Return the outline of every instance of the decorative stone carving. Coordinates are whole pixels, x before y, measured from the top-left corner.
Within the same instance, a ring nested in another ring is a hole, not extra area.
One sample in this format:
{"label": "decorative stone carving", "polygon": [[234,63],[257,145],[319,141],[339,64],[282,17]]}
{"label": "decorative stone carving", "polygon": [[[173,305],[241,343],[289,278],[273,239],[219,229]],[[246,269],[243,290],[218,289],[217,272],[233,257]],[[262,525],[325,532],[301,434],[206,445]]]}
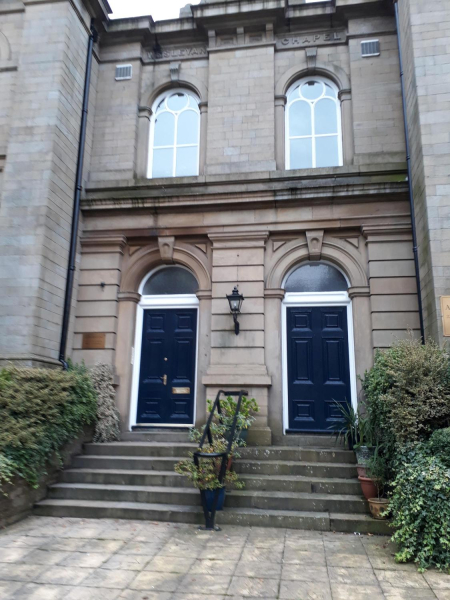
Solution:
{"label": "decorative stone carving", "polygon": [[307,231],[306,233],[309,255],[311,261],[319,261],[321,257],[322,248],[324,232],[323,230],[317,230],[313,231]]}
{"label": "decorative stone carving", "polygon": [[175,82],[179,80],[179,74],[181,63],[179,62],[171,62],[169,65],[170,75],[172,83],[173,82]]}
{"label": "decorative stone carving", "polygon": [[314,70],[316,66],[317,54],[317,47],[310,47],[305,49],[307,63],[308,69]]}
{"label": "decorative stone carving", "polygon": [[175,237],[163,236],[165,237],[158,237],[158,243],[161,259],[163,263],[173,263],[173,258],[175,242]]}

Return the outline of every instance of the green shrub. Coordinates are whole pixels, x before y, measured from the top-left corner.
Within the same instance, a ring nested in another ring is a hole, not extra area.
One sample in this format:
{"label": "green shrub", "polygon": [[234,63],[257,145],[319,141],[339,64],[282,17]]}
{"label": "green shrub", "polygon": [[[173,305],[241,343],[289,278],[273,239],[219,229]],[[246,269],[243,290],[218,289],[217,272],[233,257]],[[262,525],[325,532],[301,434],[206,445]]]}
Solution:
{"label": "green shrub", "polygon": [[431,454],[438,457],[449,469],[450,467],[450,428],[443,429],[437,430],[431,435],[429,442],[429,446]]}
{"label": "green shrub", "polygon": [[82,366],[73,366],[66,372],[58,370],[8,367],[0,371],[0,413],[2,417],[0,424],[0,479],[7,480],[14,473],[26,479],[32,485],[36,485],[49,458],[56,453],[68,442],[74,439],[85,425],[93,423],[96,417],[97,402],[96,395],[86,368]]}
{"label": "green shrub", "polygon": [[450,425],[450,372],[448,355],[431,340],[423,345],[419,341],[411,338],[394,343],[391,348],[377,353],[373,368],[367,372],[363,381],[367,409],[375,431],[384,447],[394,448],[397,443],[401,444],[428,438],[433,431]]}
{"label": "green shrub", "polygon": [[115,391],[113,385],[113,373],[111,367],[105,364],[98,364],[91,369],[90,374],[98,399],[97,408],[97,419],[94,436],[94,442],[102,443],[116,441],[120,439],[120,415],[115,402]]}
{"label": "green shrub", "polygon": [[394,467],[396,476],[392,484],[390,507],[393,516],[392,525],[396,530],[392,538],[400,547],[395,559],[399,562],[406,562],[414,560],[418,565],[420,572],[432,566],[442,570],[450,570],[450,471],[440,458],[432,455],[432,444],[420,443],[413,445],[409,445],[398,456]]}

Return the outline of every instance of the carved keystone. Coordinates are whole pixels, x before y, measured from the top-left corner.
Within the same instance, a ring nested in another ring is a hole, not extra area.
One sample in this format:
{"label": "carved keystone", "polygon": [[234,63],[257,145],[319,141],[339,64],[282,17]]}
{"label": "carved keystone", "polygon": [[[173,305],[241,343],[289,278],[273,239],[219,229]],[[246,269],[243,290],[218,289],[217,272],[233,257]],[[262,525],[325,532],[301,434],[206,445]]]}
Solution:
{"label": "carved keystone", "polygon": [[180,62],[170,62],[169,66],[171,81],[175,82],[179,80],[179,75],[181,64]]}
{"label": "carved keystone", "polygon": [[164,236],[158,238],[158,243],[161,259],[163,263],[172,263],[173,261],[174,246],[175,242],[175,237]]}
{"label": "carved keystone", "polygon": [[307,231],[306,234],[307,241],[309,253],[309,257],[311,261],[319,261],[321,257],[321,253],[323,241],[324,231],[322,230],[316,230],[314,231]]}
{"label": "carved keystone", "polygon": [[314,70],[316,66],[317,54],[317,47],[310,47],[305,49],[306,54],[307,64],[309,70]]}

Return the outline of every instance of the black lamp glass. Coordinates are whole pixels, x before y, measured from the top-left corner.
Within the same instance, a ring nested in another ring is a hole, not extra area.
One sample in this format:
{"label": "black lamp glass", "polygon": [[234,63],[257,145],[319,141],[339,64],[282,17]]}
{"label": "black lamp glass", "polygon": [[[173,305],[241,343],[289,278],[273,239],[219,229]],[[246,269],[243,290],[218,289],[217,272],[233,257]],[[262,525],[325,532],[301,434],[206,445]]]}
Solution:
{"label": "black lamp glass", "polygon": [[241,310],[242,303],[244,299],[243,295],[239,293],[237,287],[235,286],[231,294],[226,296],[229,303],[231,313],[232,313],[235,326],[235,334],[238,335],[240,330],[239,323],[237,317]]}

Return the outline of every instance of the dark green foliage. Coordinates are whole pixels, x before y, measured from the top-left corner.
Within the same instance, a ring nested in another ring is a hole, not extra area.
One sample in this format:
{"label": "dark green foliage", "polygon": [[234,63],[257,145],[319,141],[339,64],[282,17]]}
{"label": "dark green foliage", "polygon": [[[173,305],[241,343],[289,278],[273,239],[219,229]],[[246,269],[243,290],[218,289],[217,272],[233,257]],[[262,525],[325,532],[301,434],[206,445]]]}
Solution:
{"label": "dark green foliage", "polygon": [[66,372],[59,370],[8,367],[0,371],[0,412],[1,416],[0,429],[0,467],[4,481],[15,473],[24,478],[32,485],[36,485],[46,463],[52,455],[77,436],[85,425],[93,423],[96,417],[97,398],[86,368],[82,366],[73,366]]}
{"label": "dark green foliage", "polygon": [[444,429],[436,430],[431,436],[429,442],[429,448],[432,455],[436,456],[450,469],[450,428],[446,428]]}
{"label": "dark green foliage", "polygon": [[397,443],[404,443],[426,439],[433,431],[450,425],[450,372],[448,355],[431,340],[423,345],[419,341],[410,338],[398,342],[388,349],[376,354],[374,366],[366,375],[363,382],[367,409],[375,429],[383,439],[384,443],[391,446]]}
{"label": "dark green foliage", "polygon": [[427,443],[408,444],[398,456],[394,466],[396,476],[392,484],[392,496],[390,502],[390,509],[393,516],[392,526],[396,529],[392,539],[399,545],[399,551],[396,555],[397,562],[408,562],[414,560],[421,571],[432,566],[442,570],[450,570],[450,471],[438,456],[433,456],[431,444]]}

